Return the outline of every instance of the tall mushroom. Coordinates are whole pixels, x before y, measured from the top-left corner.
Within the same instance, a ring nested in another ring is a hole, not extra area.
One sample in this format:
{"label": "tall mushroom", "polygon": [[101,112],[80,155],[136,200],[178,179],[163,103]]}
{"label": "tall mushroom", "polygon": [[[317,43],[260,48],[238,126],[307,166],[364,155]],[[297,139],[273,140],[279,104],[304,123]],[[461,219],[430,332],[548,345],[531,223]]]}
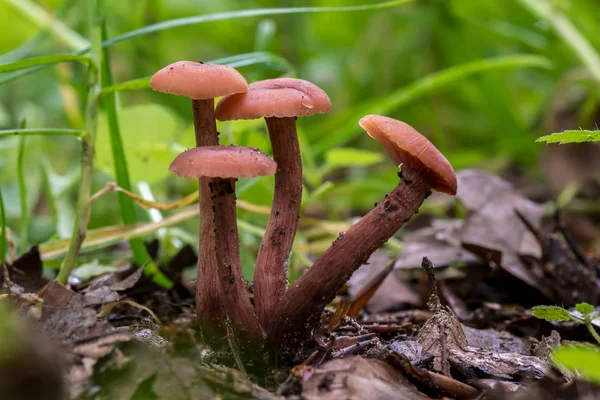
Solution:
{"label": "tall mushroom", "polygon": [[[214,98],[235,93],[245,92],[248,87],[246,80],[240,73],[231,67],[187,61],[179,61],[166,66],[154,74],[150,82],[151,88],[160,92],[189,97],[192,101],[195,135],[197,147],[206,146],[217,146],[219,142],[214,110]],[[221,324],[223,313],[221,306],[221,300],[222,294],[217,271],[217,267],[211,197],[209,187],[209,178],[200,178],[199,182],[200,202],[200,224],[199,255],[197,271],[196,292],[196,308],[199,321],[209,338],[221,338],[225,332]]]}
{"label": "tall mushroom", "polygon": [[299,220],[303,184],[301,158],[295,123],[296,117],[328,112],[331,107],[330,100],[325,92],[312,83],[301,79],[281,78],[261,81],[250,84],[247,92],[224,97],[217,103],[216,116],[219,121],[265,118],[271,140],[274,159],[278,166],[275,178],[274,198],[268,224],[257,257],[254,279],[255,305],[261,324],[268,332],[270,321],[279,301],[286,290],[287,276],[287,264]]}
{"label": "tall mushroom", "polygon": [[269,333],[271,340],[279,345],[304,341],[310,331],[318,322],[323,307],[331,301],[344,283],[359,266],[365,263],[371,254],[382,245],[401,227],[405,224],[418,209],[426,197],[434,190],[450,195],[455,195],[457,188],[456,176],[451,165],[433,144],[409,125],[391,118],[375,115],[367,115],[359,121],[360,126],[372,137],[382,144],[393,160],[401,169],[399,184],[378,205],[338,238],[327,251],[320,256],[306,273],[290,287],[281,300],[273,319]]}
{"label": "tall mushroom", "polygon": [[235,184],[237,178],[273,175],[278,164],[255,148],[228,146],[208,146],[188,150],[180,154],[170,166],[170,171],[182,177],[208,177],[213,178],[209,183],[212,196],[216,245],[216,256],[220,283],[223,294],[220,300],[226,310],[243,349],[258,348],[263,336],[261,329],[248,295],[241,267],[238,232],[237,228]]}

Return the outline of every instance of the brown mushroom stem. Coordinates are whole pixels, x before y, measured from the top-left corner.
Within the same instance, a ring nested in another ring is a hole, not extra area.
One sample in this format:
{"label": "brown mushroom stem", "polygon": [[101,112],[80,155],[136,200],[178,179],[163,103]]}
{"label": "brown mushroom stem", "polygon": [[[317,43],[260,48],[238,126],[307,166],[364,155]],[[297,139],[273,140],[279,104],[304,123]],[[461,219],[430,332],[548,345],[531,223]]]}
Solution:
{"label": "brown mushroom stem", "polygon": [[258,252],[254,277],[255,303],[257,314],[263,328],[268,331],[269,323],[278,304],[286,289],[287,279],[287,266],[300,215],[303,182],[301,158],[294,117],[280,118],[271,117],[266,120],[272,146],[274,159],[277,163],[277,170],[275,176],[275,185],[273,201],[269,221]]}
{"label": "brown mushroom stem", "polygon": [[396,188],[390,193],[378,205],[338,238],[325,253],[318,258],[313,265],[300,279],[293,283],[282,298],[270,325],[269,338],[285,353],[284,345],[292,349],[306,340],[309,333],[319,321],[322,309],[335,297],[337,292],[357,268],[365,263],[373,252],[381,246],[401,227],[405,224],[418,209],[430,192],[431,186],[416,174],[405,171],[402,179]]}
{"label": "brown mushroom stem", "polygon": [[[224,336],[225,330],[221,323],[221,319],[225,316],[221,303],[222,295],[221,285],[219,279],[215,247],[214,218],[213,220],[211,193],[209,188],[210,178],[201,177],[199,181],[200,206],[200,227],[199,250],[196,287],[196,304],[197,316],[201,326],[208,337],[213,339]],[[207,100],[192,100],[195,135],[197,147],[219,145],[214,108],[214,99]]]}
{"label": "brown mushroom stem", "polygon": [[246,350],[259,347],[262,340],[262,332],[249,297],[241,266],[239,241],[236,210],[235,179],[221,178],[212,178],[211,184],[216,246],[216,256],[220,283],[223,294],[221,301],[227,311],[235,332],[242,348]]}

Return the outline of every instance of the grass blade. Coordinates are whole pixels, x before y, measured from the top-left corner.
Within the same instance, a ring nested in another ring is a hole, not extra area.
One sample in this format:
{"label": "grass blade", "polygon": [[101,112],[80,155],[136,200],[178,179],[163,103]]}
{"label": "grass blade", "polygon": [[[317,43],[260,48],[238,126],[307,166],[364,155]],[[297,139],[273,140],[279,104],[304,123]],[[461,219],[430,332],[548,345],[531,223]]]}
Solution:
{"label": "grass blade", "polygon": [[[20,235],[19,246],[21,254],[26,254],[28,242],[28,217],[27,194],[27,189],[25,179],[25,175],[23,166],[24,162],[25,144],[26,136],[21,136],[19,142],[17,165],[17,173],[20,196],[21,213],[20,220]],[[25,119],[21,125],[21,128],[25,128],[26,123]]]}
{"label": "grass blade", "polygon": [[62,55],[45,56],[29,58],[27,59],[1,64],[0,65],[0,73],[15,71],[45,65],[50,65],[65,62],[80,62],[86,64],[90,62],[90,58],[82,55],[66,54]]}
{"label": "grass blade", "polygon": [[46,11],[40,5],[28,0],[5,0],[3,1],[30,21],[36,26],[42,29],[47,30],[61,43],[76,51],[90,47],[90,42],[76,32],[65,25],[62,21]]}
{"label": "grass blade", "polygon": [[564,13],[560,10],[558,6],[546,0],[520,0],[521,4],[530,9],[538,18],[547,20],[553,27],[556,32],[582,62],[596,81],[600,82],[600,54],[582,34],[577,29]]}
{"label": "grass blade", "polygon": [[21,136],[41,135],[44,136],[73,136],[77,138],[81,139],[86,137],[86,132],[81,130],[70,129],[54,128],[27,128],[25,129],[18,129],[0,130],[0,137]]}
{"label": "grass blade", "polygon": [[[177,19],[165,21],[128,32],[103,42],[101,47],[109,47],[113,45],[127,40],[173,28],[216,21],[255,17],[260,16],[308,13],[331,12],[346,12],[375,10],[396,7],[413,1],[415,0],[393,0],[374,4],[366,5],[331,7],[301,7],[279,8],[269,8],[249,10],[224,12]],[[0,77],[0,85],[5,84],[28,74],[40,70],[43,66],[37,66],[6,76]],[[91,49],[88,47],[78,52],[79,55],[84,54]]]}
{"label": "grass blade", "polygon": [[[252,52],[219,59],[206,61],[208,63],[226,65],[235,68],[259,64],[267,64],[272,70],[280,70],[286,72],[295,71],[294,67],[283,57],[271,53],[263,52]],[[149,88],[150,76],[149,76],[123,82],[115,85],[111,83],[102,89],[102,94],[107,94],[117,92],[141,90]]]}
{"label": "grass blade", "polygon": [[412,0],[395,0],[367,5],[328,7],[300,7],[278,8],[266,8],[236,11],[223,12],[176,19],[161,22],[128,32],[103,42],[103,46],[111,46],[124,41],[162,31],[179,27],[217,21],[263,16],[306,13],[335,12],[341,12],[364,11],[382,9],[395,7],[407,3],[414,1]]}
{"label": "grass blade", "polygon": [[0,236],[0,265],[4,264],[6,260],[7,244],[7,230],[5,214],[5,210],[1,187],[0,187],[0,222],[2,230]]}
{"label": "grass blade", "polygon": [[[424,77],[386,96],[365,102],[337,116],[322,124],[318,132],[315,132],[315,136],[324,138],[313,146],[313,151],[317,154],[321,154],[329,149],[340,146],[348,142],[360,134],[357,123],[359,118],[368,114],[388,114],[397,109],[404,106],[429,93],[436,92],[469,76],[479,73],[503,69],[524,67],[545,68],[551,68],[552,64],[549,60],[543,57],[534,55],[516,55],[480,60],[451,67]],[[332,134],[325,134],[329,132],[335,132]]]}
{"label": "grass blade", "polygon": [[82,141],[81,160],[81,175],[77,203],[75,207],[75,219],[69,249],[62,263],[56,279],[60,284],[66,284],[69,276],[76,264],[78,255],[82,244],[86,236],[88,224],[91,216],[91,206],[88,200],[91,194],[94,165],[94,152],[97,130],[98,105],[101,87],[102,49],[102,35],[100,27],[100,23],[103,17],[104,5],[103,0],[86,0],[87,10],[90,32],[90,41],[92,45],[90,56],[91,61],[88,66],[86,112],[85,127],[88,134],[87,139]]}
{"label": "grass blade", "polygon": [[[122,188],[129,191],[131,190],[131,184],[121,136],[116,103],[116,93],[113,92],[106,95],[102,99],[108,123],[112,155],[116,180],[118,185]],[[154,277],[154,280],[163,287],[169,288],[172,284],[160,271],[153,261],[144,244],[141,238],[130,238],[129,243],[137,265],[144,266],[146,274]],[[133,225],[137,223],[137,218],[134,204],[130,198],[121,193],[118,197],[120,207],[121,217],[125,225]],[[110,56],[108,48],[103,48],[102,71],[102,85],[113,86],[113,80],[110,62]],[[102,29],[102,39],[106,39],[106,24],[104,20],[101,27]]]}

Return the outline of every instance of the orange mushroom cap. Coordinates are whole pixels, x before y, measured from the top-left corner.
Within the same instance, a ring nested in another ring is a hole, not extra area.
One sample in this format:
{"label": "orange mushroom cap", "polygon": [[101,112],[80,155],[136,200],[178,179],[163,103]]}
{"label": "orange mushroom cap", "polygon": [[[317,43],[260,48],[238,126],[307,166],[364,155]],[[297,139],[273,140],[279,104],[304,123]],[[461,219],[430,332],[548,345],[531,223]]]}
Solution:
{"label": "orange mushroom cap", "polygon": [[198,177],[209,177],[232,178],[254,177],[272,175],[275,173],[277,165],[275,161],[255,148],[234,146],[204,146],[190,149],[178,155],[171,164],[169,170],[183,178]]}
{"label": "orange mushroom cap", "polygon": [[275,117],[280,118],[288,117],[309,116],[318,113],[327,113],[331,108],[331,103],[326,93],[316,85],[306,80],[291,78],[280,78],[255,82],[249,85],[247,92],[226,96],[219,101],[216,107],[216,118],[221,121]]}
{"label": "orange mushroom cap", "polygon": [[395,164],[406,170],[415,171],[431,184],[432,189],[450,195],[455,195],[457,190],[457,178],[452,166],[436,147],[425,137],[408,124],[388,117],[376,115],[367,115],[360,120],[359,124],[367,133],[381,144],[390,155]]}
{"label": "orange mushroom cap", "polygon": [[231,67],[227,66],[212,64],[207,64],[189,61],[180,61],[171,64],[156,72],[152,77],[150,81],[150,87],[155,91],[188,97],[192,99],[200,100],[213,98],[237,93],[244,92],[248,89],[248,85],[245,79],[238,71]]}

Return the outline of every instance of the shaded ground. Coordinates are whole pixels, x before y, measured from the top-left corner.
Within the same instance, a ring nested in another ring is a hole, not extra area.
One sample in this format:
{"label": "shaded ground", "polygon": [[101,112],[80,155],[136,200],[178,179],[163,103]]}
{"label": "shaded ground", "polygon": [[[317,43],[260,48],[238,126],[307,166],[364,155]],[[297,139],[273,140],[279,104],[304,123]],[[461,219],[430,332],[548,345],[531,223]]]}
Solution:
{"label": "shaded ground", "polygon": [[588,341],[592,338],[582,325],[571,323],[551,323],[532,317],[531,307],[543,304],[559,304],[569,308],[580,302],[598,303],[600,293],[598,256],[585,253],[566,228],[562,216],[520,195],[508,182],[479,171],[469,170],[459,173],[459,205],[450,208],[455,219],[416,221],[421,227],[404,236],[404,250],[397,258],[378,252],[354,274],[346,289],[324,313],[321,328],[313,334],[313,341],[297,352],[294,359],[266,370],[242,363],[231,349],[232,338],[224,338],[222,348],[210,349],[203,345],[201,333],[195,327],[193,290],[182,283],[182,268],[195,263],[196,254],[186,247],[163,269],[176,284],[167,293],[152,284],[137,267],[127,267],[84,284],[65,287],[42,278],[42,265],[36,248],[3,270],[4,295],[18,312],[0,309],[5,324],[0,331],[0,391],[2,398],[23,399],[35,398],[60,399],[64,392],[72,398],[113,399],[192,399],[216,397],[269,399],[286,397],[311,399],[366,398],[395,399],[458,398],[522,399],[547,398],[579,399],[600,397],[600,388],[556,368],[550,356],[551,349],[566,340]]}

